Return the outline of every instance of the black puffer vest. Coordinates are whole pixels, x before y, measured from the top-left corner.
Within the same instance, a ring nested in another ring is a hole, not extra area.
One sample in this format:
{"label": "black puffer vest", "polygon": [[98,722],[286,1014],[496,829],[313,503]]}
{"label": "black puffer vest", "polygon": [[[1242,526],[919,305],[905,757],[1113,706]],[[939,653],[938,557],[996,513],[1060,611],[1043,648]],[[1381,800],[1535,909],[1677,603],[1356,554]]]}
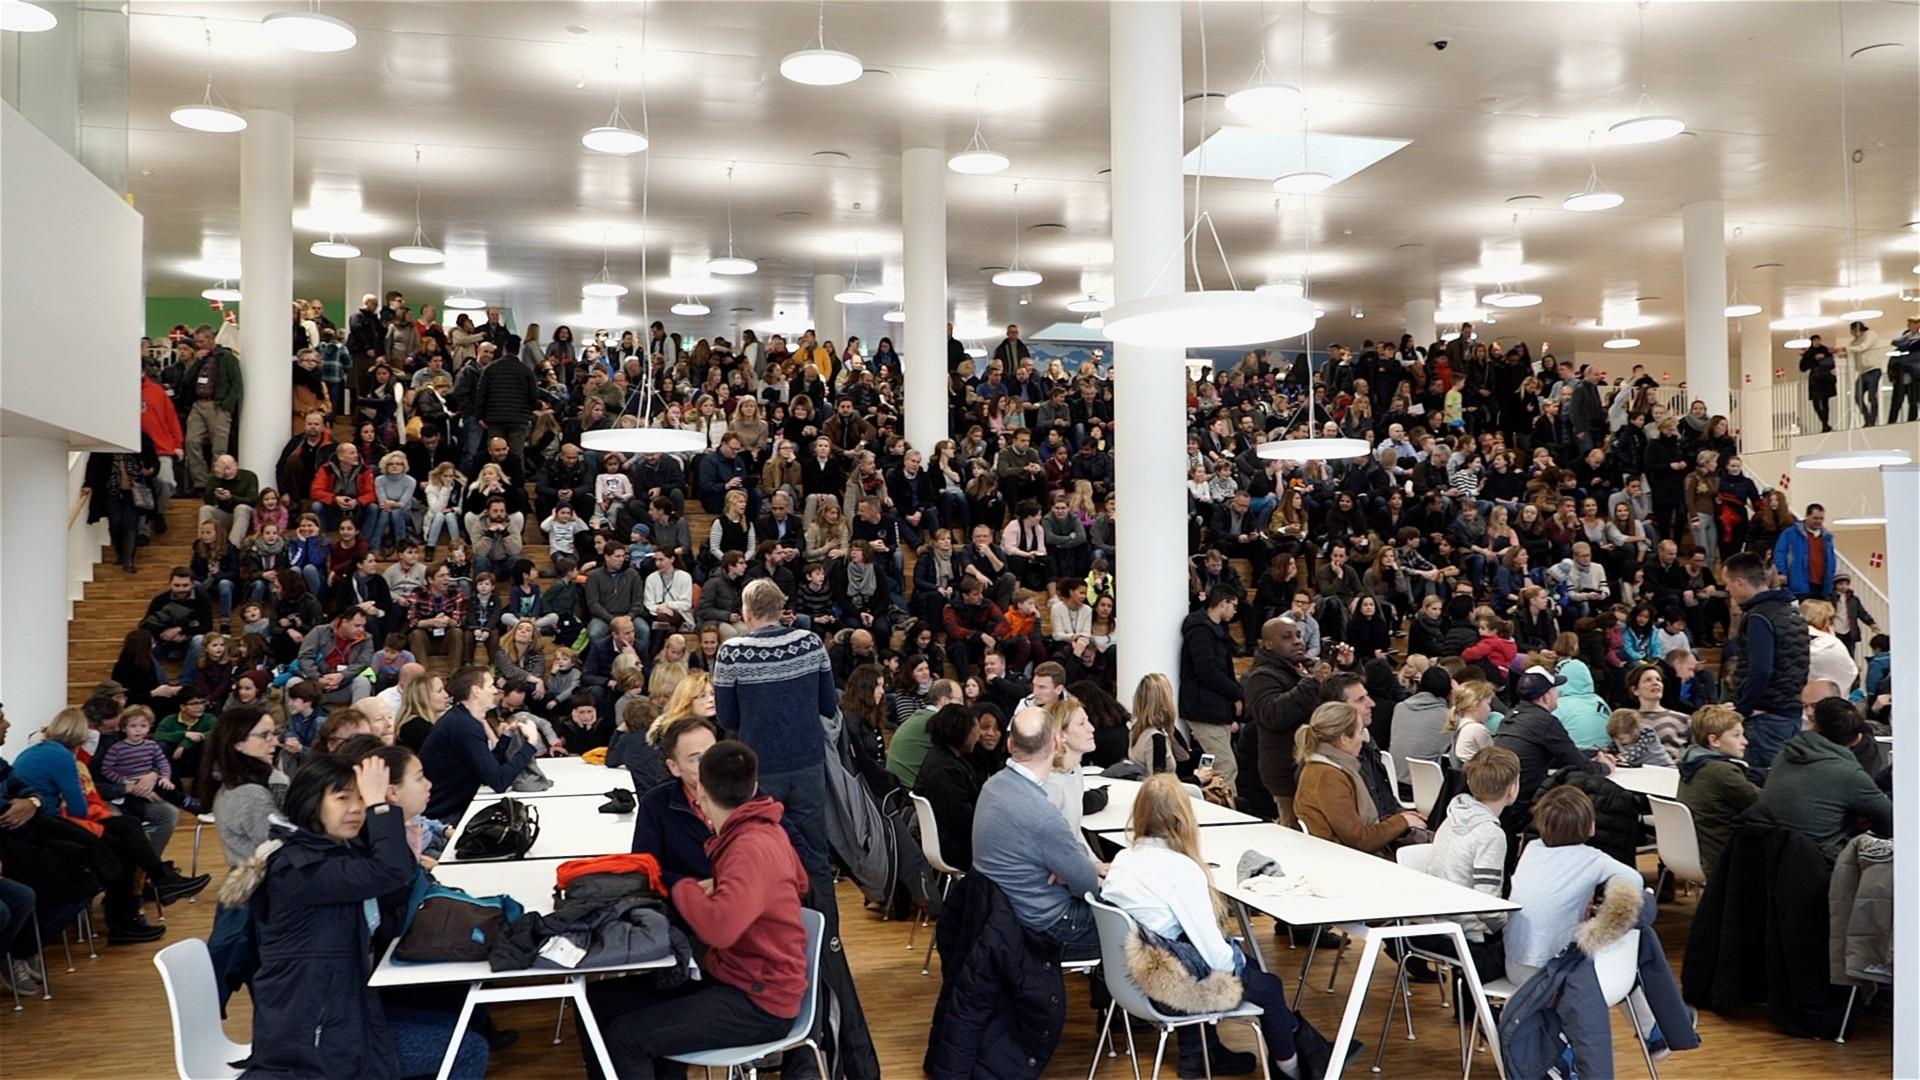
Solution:
{"label": "black puffer vest", "polygon": [[[1808,681],[1810,644],[1807,625],[1792,594],[1782,588],[1759,593],[1745,609],[1741,633],[1743,647],[1747,644],[1749,620],[1762,619],[1772,625],[1774,640],[1773,670],[1764,694],[1757,707],[1762,712],[1798,714],[1801,708],[1801,694]],[[1741,675],[1733,684],[1737,688],[1743,680],[1751,652],[1744,647],[1740,659]]]}

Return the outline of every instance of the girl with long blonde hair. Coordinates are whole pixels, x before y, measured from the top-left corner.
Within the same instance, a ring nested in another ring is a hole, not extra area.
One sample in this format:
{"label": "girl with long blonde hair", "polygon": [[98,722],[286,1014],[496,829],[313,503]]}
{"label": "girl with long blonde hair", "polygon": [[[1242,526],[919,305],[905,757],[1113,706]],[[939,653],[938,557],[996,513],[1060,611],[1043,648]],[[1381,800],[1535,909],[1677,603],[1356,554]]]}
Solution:
{"label": "girl with long blonde hair", "polygon": [[[1224,1011],[1250,1001],[1264,1010],[1258,1022],[1263,1050],[1270,1056],[1274,1076],[1299,1076],[1293,1034],[1296,1018],[1287,1003],[1282,980],[1254,965],[1220,930],[1227,913],[1202,850],[1191,798],[1175,777],[1161,773],[1145,781],[1132,804],[1131,844],[1116,856],[1102,885],[1101,900],[1125,911],[1149,936],[1129,951],[1130,972],[1152,999],[1188,1012]],[[1204,1058],[1200,1038],[1207,1038],[1205,1054],[1216,1072],[1225,1073],[1235,1055],[1220,1046],[1212,1024],[1179,1028],[1181,1062],[1199,1066]],[[1204,978],[1196,978],[1191,963],[1196,958],[1210,970]]]}
{"label": "girl with long blonde hair", "polygon": [[660,734],[675,721],[690,716],[698,716],[710,720],[715,718],[717,712],[711,675],[705,671],[692,671],[675,686],[664,708],[648,730],[647,740],[657,746]]}

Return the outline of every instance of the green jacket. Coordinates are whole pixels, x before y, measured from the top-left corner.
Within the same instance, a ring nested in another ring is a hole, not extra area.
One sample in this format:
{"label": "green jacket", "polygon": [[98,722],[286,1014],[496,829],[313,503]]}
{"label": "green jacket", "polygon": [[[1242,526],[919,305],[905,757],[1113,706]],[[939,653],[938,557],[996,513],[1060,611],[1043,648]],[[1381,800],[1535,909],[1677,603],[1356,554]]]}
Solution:
{"label": "green jacket", "polygon": [[1745,764],[1697,745],[1690,745],[1684,752],[1679,761],[1680,776],[1677,797],[1691,811],[1696,833],[1702,872],[1711,877],[1737,818],[1760,797],[1760,790],[1750,778]]}
{"label": "green jacket", "polygon": [[165,745],[171,749],[180,746],[185,740],[186,733],[190,730],[207,735],[211,734],[217,721],[217,714],[211,709],[204,711],[198,721],[190,726],[183,721],[177,712],[163,719],[154,735],[155,741]]}
{"label": "green jacket", "polygon": [[1851,750],[1830,741],[1815,731],[1800,731],[1790,738],[1777,756],[1758,801],[1784,825],[1818,842],[1830,865],[1850,837],[1855,819],[1864,817],[1874,834],[1891,837],[1893,821],[1892,802],[1861,766]]}
{"label": "green jacket", "polygon": [[189,405],[195,400],[195,389],[202,365],[210,362],[218,364],[216,371],[220,389],[215,401],[218,407],[232,415],[237,415],[242,400],[243,378],[239,359],[233,351],[217,345],[209,356],[197,360],[189,365],[181,385]]}
{"label": "green jacket", "polygon": [[[260,487],[257,475],[251,470],[239,469],[232,480],[223,480],[210,473],[202,502],[230,512],[238,505],[254,505],[258,500]],[[224,488],[231,494],[231,499],[223,500],[215,496],[215,489]]]}

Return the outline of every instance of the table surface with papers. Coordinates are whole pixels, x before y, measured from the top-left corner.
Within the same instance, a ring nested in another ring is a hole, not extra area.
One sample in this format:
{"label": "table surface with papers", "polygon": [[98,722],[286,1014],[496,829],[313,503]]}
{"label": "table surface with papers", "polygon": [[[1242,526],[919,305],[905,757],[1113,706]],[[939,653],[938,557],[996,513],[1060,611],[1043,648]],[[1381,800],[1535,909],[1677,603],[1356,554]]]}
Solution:
{"label": "table surface with papers", "polygon": [[[1128,829],[1131,824],[1132,806],[1143,781],[1108,778],[1089,774],[1084,780],[1086,789],[1106,788],[1109,793],[1109,802],[1100,812],[1083,816],[1081,824],[1083,830],[1096,833]],[[1197,825],[1204,826],[1241,825],[1258,823],[1259,819],[1232,809],[1196,798],[1194,808]]]}

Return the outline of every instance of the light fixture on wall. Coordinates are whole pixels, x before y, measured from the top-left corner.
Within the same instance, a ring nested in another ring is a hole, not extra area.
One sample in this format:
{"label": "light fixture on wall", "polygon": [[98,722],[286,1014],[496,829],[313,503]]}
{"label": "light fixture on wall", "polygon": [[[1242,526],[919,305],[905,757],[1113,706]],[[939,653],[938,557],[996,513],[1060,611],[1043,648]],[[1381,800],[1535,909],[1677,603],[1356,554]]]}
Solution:
{"label": "light fixture on wall", "polygon": [[58,23],[57,17],[49,10],[26,0],[0,0],[0,30],[26,33],[41,32],[53,29]]}
{"label": "light fixture on wall", "polygon": [[1040,273],[1022,265],[1021,255],[1020,212],[1019,195],[1020,183],[1013,184],[1013,204],[1014,240],[1013,257],[1006,268],[994,274],[991,279],[995,285],[1014,288],[1028,288],[1042,283],[1043,277]]}
{"label": "light fixture on wall", "polygon": [[[1141,296],[1116,304],[1104,314],[1104,331],[1116,344],[1165,349],[1229,347],[1289,339],[1310,331],[1314,323],[1313,306],[1302,298],[1288,299],[1240,288],[1202,197],[1208,130],[1208,64],[1204,1],[1198,6],[1202,83],[1199,160],[1194,176],[1194,221],[1177,247]],[[1207,290],[1199,268],[1200,227],[1205,224],[1228,277],[1228,289]],[[1185,290],[1186,265],[1180,268],[1182,291],[1154,295],[1167,270],[1184,260],[1190,264],[1196,289]],[[1302,18],[1302,76],[1305,84],[1304,12]]]}
{"label": "light fixture on wall", "polygon": [[305,52],[330,53],[352,49],[357,42],[357,34],[347,22],[319,13],[317,0],[312,0],[307,10],[271,13],[262,19],[262,24],[271,38],[283,47]]}
{"label": "light fixture on wall", "polygon": [[588,129],[581,137],[581,145],[596,152],[619,156],[626,156],[646,150],[651,143],[646,133],[635,130],[625,118],[620,105],[622,88],[619,82],[619,59],[616,55],[614,62],[615,95],[612,110],[605,124]]}
{"label": "light fixture on wall", "polygon": [[726,175],[727,252],[725,256],[709,259],[706,266],[708,273],[729,276],[748,275],[756,272],[758,267],[755,260],[738,255],[734,248],[734,233],[732,209],[732,199],[734,164],[729,162]]}
{"label": "light fixture on wall", "polygon": [[1625,329],[1615,330],[1615,335],[1602,342],[1604,348],[1615,350],[1630,349],[1638,347],[1641,343],[1640,339],[1628,335]]}
{"label": "light fixture on wall", "polygon": [[243,294],[236,288],[232,287],[228,279],[222,279],[213,286],[202,291],[201,296],[207,300],[225,303],[240,302]]}
{"label": "light fixture on wall", "polygon": [[399,262],[418,265],[437,265],[445,262],[445,254],[430,244],[425,235],[422,223],[421,212],[422,190],[419,177],[421,154],[420,144],[414,145],[414,177],[416,193],[416,228],[410,243],[392,248],[388,253],[389,257]]}
{"label": "light fixture on wall", "polygon": [[202,100],[176,107],[170,113],[170,120],[177,125],[192,130],[213,133],[231,133],[243,130],[247,127],[246,119],[227,105],[214,88],[211,28],[203,30],[208,71]]}
{"label": "light fixture on wall", "polygon": [[957,173],[972,175],[987,175],[999,173],[1009,167],[1010,159],[1005,155],[992,149],[985,138],[982,129],[979,86],[977,81],[974,87],[974,102],[975,122],[971,138],[962,151],[949,158],[949,169]]}
{"label": "light fixture on wall", "polygon": [[1685,123],[1679,117],[1655,113],[1653,104],[1647,89],[1647,63],[1645,55],[1644,17],[1647,0],[1640,0],[1637,6],[1639,24],[1638,33],[1638,64],[1641,76],[1641,91],[1636,106],[1636,116],[1612,124],[1607,131],[1607,137],[1611,142],[1623,144],[1639,144],[1661,141],[1678,136],[1685,130]]}
{"label": "light fixture on wall", "polygon": [[824,28],[824,0],[819,7],[816,39],[813,46],[787,54],[781,61],[779,69],[784,78],[804,85],[825,86],[843,85],[859,79],[863,72],[862,62],[854,54],[829,47]]}
{"label": "light fixture on wall", "polygon": [[314,242],[309,249],[312,254],[320,257],[336,259],[345,259],[358,257],[361,253],[361,249],[344,238],[336,238],[336,234],[330,232],[326,240]]}

